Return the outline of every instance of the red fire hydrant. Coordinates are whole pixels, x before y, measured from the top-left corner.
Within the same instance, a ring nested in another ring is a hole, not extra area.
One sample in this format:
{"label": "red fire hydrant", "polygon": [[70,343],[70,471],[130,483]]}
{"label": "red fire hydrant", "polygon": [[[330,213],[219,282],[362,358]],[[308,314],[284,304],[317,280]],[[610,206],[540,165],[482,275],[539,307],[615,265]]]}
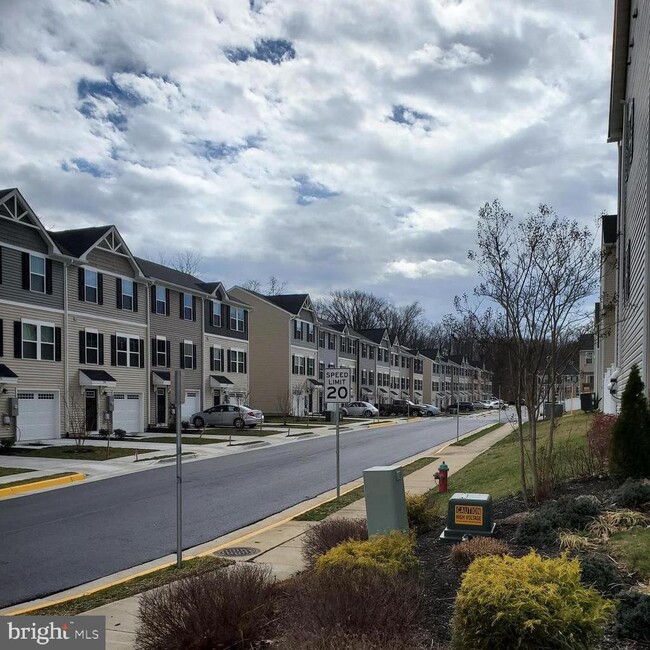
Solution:
{"label": "red fire hydrant", "polygon": [[449,468],[447,464],[443,461],[434,475],[434,479],[438,482],[439,486],[439,493],[446,493],[448,485],[448,474]]}

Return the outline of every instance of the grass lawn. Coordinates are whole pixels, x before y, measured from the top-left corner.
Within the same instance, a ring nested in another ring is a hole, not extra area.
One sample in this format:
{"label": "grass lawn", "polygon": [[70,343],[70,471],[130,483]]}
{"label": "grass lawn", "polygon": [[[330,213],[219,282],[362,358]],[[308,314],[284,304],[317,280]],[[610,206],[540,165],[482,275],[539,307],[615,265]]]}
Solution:
{"label": "grass lawn", "polygon": [[[176,453],[167,454],[152,457],[144,458],[140,458],[133,462],[143,462],[161,459],[172,458],[176,457]],[[192,455],[192,452],[182,452],[181,456]],[[157,451],[155,450],[148,450],[151,451]]]}
{"label": "grass lawn", "polygon": [[[204,438],[183,436],[182,440],[183,444],[189,444],[198,445],[222,443],[228,441],[224,439],[210,438],[202,437]],[[153,437],[140,439],[142,442],[159,443],[175,444],[176,440],[174,436],[157,436]]]}
{"label": "grass lawn", "polygon": [[[344,494],[338,499],[335,498],[312,509],[294,518],[294,520],[301,521],[321,521],[331,514],[356,501],[364,497],[364,488],[361,486]],[[423,457],[403,466],[403,475],[406,476],[434,462],[438,457]]]}
{"label": "grass lawn", "polygon": [[212,435],[235,436],[255,436],[262,437],[280,434],[284,434],[285,431],[274,429],[261,429],[257,427],[253,429],[249,429],[239,430],[235,428],[224,428],[206,429],[206,434]]}
{"label": "grass lawn", "polygon": [[0,477],[29,472],[34,471],[30,469],[16,468],[6,468],[0,467]]}
{"label": "grass lawn", "polygon": [[37,449],[13,448],[2,453],[12,456],[39,458],[50,458],[70,460],[86,460],[101,461],[135,455],[136,451],[141,454],[156,451],[151,449],[141,449],[118,447],[110,446],[110,454],[107,459],[106,446],[93,446],[83,445],[78,453],[76,445],[68,445],[64,446],[54,446]]}
{"label": "grass lawn", "polygon": [[613,556],[621,561],[625,564],[629,571],[637,573],[645,580],[650,579],[650,528],[633,528],[626,531],[613,534],[609,541]]}
{"label": "grass lawn", "polygon": [[173,565],[98,591],[60,604],[47,607],[37,610],[34,614],[41,616],[72,616],[106,604],[130,597],[151,589],[162,586],[183,578],[199,575],[213,571],[231,563],[227,560],[210,556],[206,556],[184,561],[180,569]]}
{"label": "grass lawn", "polygon": [[[455,492],[488,493],[494,500],[517,493],[520,489],[519,466],[519,445],[515,431],[497,443],[469,464],[450,477],[449,482],[449,493],[439,494],[436,488],[427,494],[435,514],[445,515],[448,500]],[[583,446],[586,441],[586,432],[593,415],[580,412],[572,416],[566,415],[559,419],[555,437],[555,445]],[[548,422],[538,422],[538,449],[547,442],[549,426]],[[524,437],[529,427],[524,426]]]}
{"label": "grass lawn", "polygon": [[504,422],[500,423],[496,423],[485,429],[463,439],[458,442],[452,444],[452,446],[465,446],[487,434],[494,430],[503,426]]}
{"label": "grass lawn", "polygon": [[68,476],[75,474],[75,472],[64,472],[60,473],[32,478],[24,479],[2,484],[0,484],[0,489],[37,482]]}

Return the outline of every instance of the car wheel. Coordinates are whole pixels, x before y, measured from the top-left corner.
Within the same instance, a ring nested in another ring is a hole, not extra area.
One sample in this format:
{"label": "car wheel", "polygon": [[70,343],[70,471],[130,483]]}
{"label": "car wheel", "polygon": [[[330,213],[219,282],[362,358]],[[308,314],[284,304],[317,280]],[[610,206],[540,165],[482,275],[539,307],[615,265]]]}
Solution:
{"label": "car wheel", "polygon": [[193,421],[195,428],[203,428],[205,425],[205,421],[200,417],[196,417]]}
{"label": "car wheel", "polygon": [[372,412],[369,410],[365,410],[363,414],[364,417],[368,418],[372,417]]}
{"label": "car wheel", "polygon": [[236,418],[233,423],[234,427],[240,430],[244,428],[245,424],[244,420],[241,418]]}

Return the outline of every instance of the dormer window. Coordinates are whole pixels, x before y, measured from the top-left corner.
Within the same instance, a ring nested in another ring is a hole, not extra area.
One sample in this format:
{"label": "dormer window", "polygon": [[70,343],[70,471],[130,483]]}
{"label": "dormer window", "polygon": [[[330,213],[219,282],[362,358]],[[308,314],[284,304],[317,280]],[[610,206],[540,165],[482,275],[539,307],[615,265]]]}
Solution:
{"label": "dormer window", "polygon": [[218,328],[222,327],[221,317],[222,313],[222,302],[215,300],[212,303],[212,325]]}
{"label": "dormer window", "polygon": [[46,265],[45,258],[34,255],[29,255],[30,273],[30,290],[41,293],[45,293],[46,283],[45,279],[46,275]]}
{"label": "dormer window", "polygon": [[98,303],[98,275],[97,271],[86,269],[85,272],[85,285],[84,283],[85,299],[86,302],[94,303]]}
{"label": "dormer window", "polygon": [[160,286],[155,286],[155,292],[156,302],[155,313],[165,315],[167,312],[167,292],[165,288]]}
{"label": "dormer window", "polygon": [[244,322],[245,316],[245,312],[243,308],[231,307],[230,310],[230,329],[234,331],[245,332]]}
{"label": "dormer window", "polygon": [[185,320],[193,320],[193,295],[185,293],[183,296],[183,316]]}
{"label": "dormer window", "polygon": [[122,310],[134,311],[134,284],[133,280],[127,279],[122,279]]}

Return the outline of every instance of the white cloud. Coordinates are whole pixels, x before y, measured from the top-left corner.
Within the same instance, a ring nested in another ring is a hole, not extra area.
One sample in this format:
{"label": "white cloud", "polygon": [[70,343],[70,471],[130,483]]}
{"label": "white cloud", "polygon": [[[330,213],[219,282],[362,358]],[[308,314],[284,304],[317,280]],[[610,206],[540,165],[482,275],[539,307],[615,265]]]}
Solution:
{"label": "white cloud", "polygon": [[438,279],[436,278],[462,277],[467,276],[472,272],[468,267],[449,259],[440,260],[432,259],[428,259],[420,261],[411,261],[402,259],[390,263],[388,269],[390,273],[398,274],[410,279],[427,278]]}

